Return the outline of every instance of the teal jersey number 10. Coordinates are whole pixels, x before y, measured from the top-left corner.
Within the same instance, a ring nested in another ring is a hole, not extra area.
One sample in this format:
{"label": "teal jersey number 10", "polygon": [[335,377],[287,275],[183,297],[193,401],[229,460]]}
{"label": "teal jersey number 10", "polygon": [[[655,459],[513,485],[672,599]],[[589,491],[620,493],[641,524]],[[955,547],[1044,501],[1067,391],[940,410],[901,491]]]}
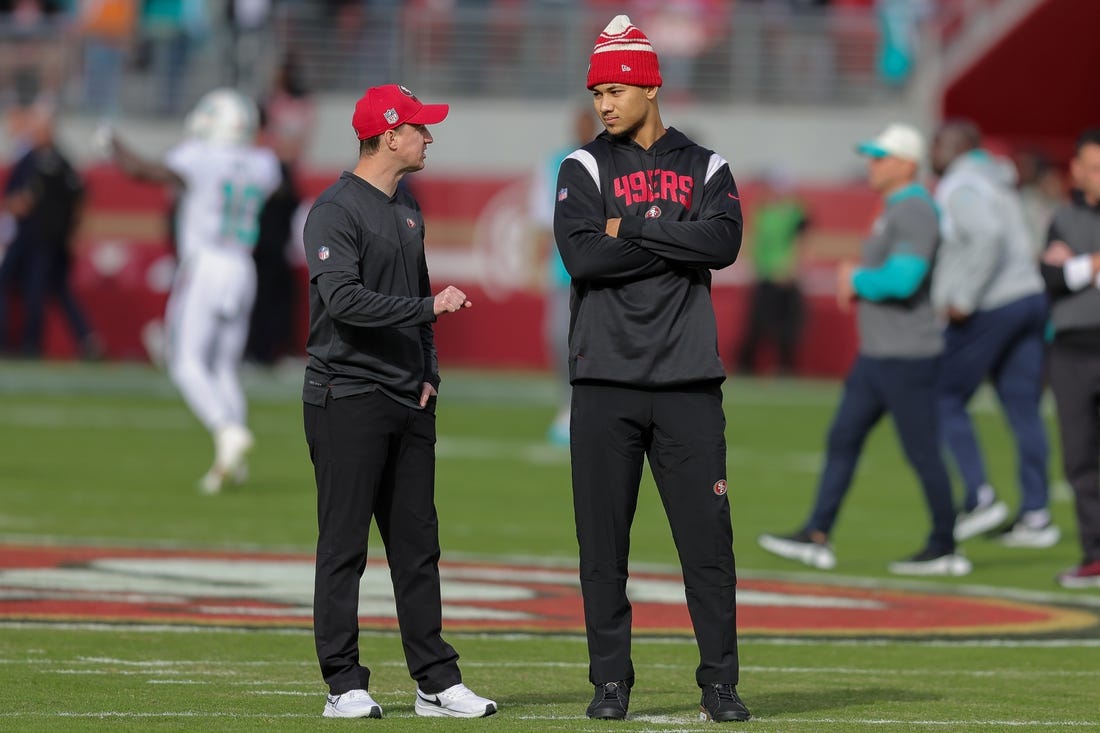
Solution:
{"label": "teal jersey number 10", "polygon": [[227,180],[223,185],[223,208],[220,235],[223,240],[233,240],[240,245],[250,248],[255,246],[259,232],[259,214],[264,201],[263,190],[253,185],[240,185]]}

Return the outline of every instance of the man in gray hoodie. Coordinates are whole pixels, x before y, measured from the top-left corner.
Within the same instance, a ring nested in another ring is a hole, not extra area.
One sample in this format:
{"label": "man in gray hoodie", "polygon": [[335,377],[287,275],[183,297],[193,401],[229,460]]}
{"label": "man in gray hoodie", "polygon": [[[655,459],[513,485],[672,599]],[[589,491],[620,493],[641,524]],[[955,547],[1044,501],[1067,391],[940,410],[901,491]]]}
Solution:
{"label": "man in gray hoodie", "polygon": [[967,487],[965,503],[954,527],[957,542],[999,527],[1008,517],[1008,506],[998,500],[989,480],[966,404],[988,376],[1000,401],[1016,442],[1021,501],[1017,518],[1001,536],[1003,544],[1020,547],[1049,547],[1057,542],[1061,534],[1049,515],[1047,471],[1048,445],[1040,409],[1047,300],[1021,202],[1015,188],[1015,174],[1008,161],[997,160],[982,148],[978,128],[965,120],[942,124],[934,139],[931,154],[932,169],[940,178],[935,197],[941,212],[942,245],[934,272],[932,290],[933,305],[946,320],[944,362],[937,391],[942,437]]}

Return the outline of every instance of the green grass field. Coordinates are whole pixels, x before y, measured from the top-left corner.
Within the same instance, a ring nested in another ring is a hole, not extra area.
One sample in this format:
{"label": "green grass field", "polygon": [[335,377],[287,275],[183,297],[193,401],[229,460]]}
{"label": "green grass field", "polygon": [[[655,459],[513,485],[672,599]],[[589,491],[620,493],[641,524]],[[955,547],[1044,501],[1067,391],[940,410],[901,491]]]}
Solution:
{"label": "green grass field", "polygon": [[[322,721],[323,690],[307,629],[242,630],[0,622],[0,730],[299,730],[364,724],[396,730],[487,727],[511,731],[696,730],[695,646],[687,636],[638,637],[634,645],[638,675],[628,723],[604,724],[582,718],[589,695],[584,640],[578,635],[448,633],[461,655],[467,683],[501,702],[501,714],[480,722],[416,720],[410,683],[395,633],[373,632],[364,636],[364,656],[375,671],[371,690],[387,711],[385,721]],[[142,366],[3,364],[0,377],[0,542],[311,552],[315,534],[313,482],[301,428],[300,371],[248,374],[252,426],[258,438],[248,487],[205,498],[193,486],[210,459],[209,440],[160,373]],[[741,693],[754,713],[753,730],[1100,730],[1096,701],[1100,647],[1094,626],[1089,636],[991,639],[743,637]],[[570,565],[576,556],[566,451],[545,444],[544,432],[554,412],[553,386],[540,376],[445,371],[439,414],[438,506],[445,559],[522,558]],[[728,471],[739,571],[745,578],[828,579],[762,553],[754,542],[758,532],[794,530],[807,512],[839,386],[828,382],[733,380],[727,383]],[[923,505],[888,424],[881,425],[870,442],[834,538],[841,576],[897,587],[885,564],[918,549],[928,528]],[[920,585],[949,592],[972,591],[1098,609],[1096,593],[1057,591],[1053,576],[1079,559],[1071,505],[1059,489],[1052,509],[1065,537],[1050,550],[1009,550],[981,538],[964,546],[976,569],[971,576]],[[633,533],[632,561],[670,568],[675,555],[656,491],[647,477]],[[984,394],[975,409],[993,480],[1011,504],[1016,500],[1013,454],[1005,426]],[[1051,478],[1060,479],[1053,424]]]}

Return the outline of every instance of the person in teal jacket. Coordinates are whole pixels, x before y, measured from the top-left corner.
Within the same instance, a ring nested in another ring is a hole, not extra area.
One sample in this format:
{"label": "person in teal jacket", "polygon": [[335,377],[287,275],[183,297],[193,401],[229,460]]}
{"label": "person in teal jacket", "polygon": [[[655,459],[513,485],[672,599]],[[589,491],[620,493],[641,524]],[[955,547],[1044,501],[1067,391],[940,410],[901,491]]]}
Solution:
{"label": "person in teal jacket", "polygon": [[953,534],[955,517],[950,481],[940,450],[936,389],[944,341],[930,299],[930,275],[940,242],[939,214],[930,195],[916,180],[925,149],[922,134],[907,125],[896,124],[856,149],[867,158],[869,183],[884,197],[884,208],[864,243],[860,265],[841,265],[838,275],[838,300],[842,308],[857,303],[859,339],[858,355],[846,379],[843,395],[828,436],[826,461],[811,514],[801,529],[787,536],[763,534],[758,541],[766,551],[822,569],[833,569],[837,561],[828,539],[851,483],[866,437],[884,415],[892,416],[905,456],[919,479],[932,520],[932,528],[923,548],[911,557],[888,565],[891,572],[908,575],[965,575],[971,571],[971,562],[957,553]]}

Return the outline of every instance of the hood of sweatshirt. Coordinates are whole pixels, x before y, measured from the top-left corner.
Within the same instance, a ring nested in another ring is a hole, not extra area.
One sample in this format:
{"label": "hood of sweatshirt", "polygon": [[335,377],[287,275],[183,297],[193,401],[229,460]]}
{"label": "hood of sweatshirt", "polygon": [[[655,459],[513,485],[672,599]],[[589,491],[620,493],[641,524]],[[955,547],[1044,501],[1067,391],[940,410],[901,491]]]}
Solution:
{"label": "hood of sweatshirt", "polygon": [[994,155],[983,149],[975,149],[961,155],[949,165],[945,172],[944,177],[959,173],[965,173],[979,176],[1000,187],[1015,187],[1018,179],[1017,171],[1012,161],[1007,158]]}

